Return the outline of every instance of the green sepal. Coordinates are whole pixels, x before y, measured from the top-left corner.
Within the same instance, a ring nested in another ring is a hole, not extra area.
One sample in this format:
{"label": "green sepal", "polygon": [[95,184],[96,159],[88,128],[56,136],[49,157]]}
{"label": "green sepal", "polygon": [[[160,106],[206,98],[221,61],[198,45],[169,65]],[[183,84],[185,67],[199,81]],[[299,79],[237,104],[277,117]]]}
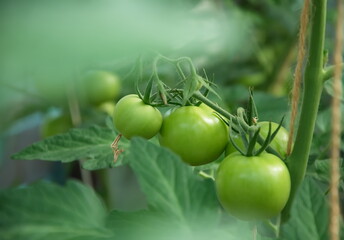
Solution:
{"label": "green sepal", "polygon": [[142,99],[145,104],[150,104],[151,102],[151,98],[153,83],[153,77],[151,77],[146,87],[144,94],[143,99]]}
{"label": "green sepal", "polygon": [[269,129],[268,134],[265,140],[264,139],[264,143],[260,146],[262,147],[254,154],[257,155],[258,155],[262,153],[269,145],[271,141],[270,142],[271,134],[271,120],[269,123]]}
{"label": "green sepal", "polygon": [[254,154],[254,152],[253,151],[258,139],[260,131],[260,127],[258,127],[258,129],[254,132],[253,136],[250,140],[248,146],[246,156],[253,156]]}
{"label": "green sepal", "polygon": [[253,90],[250,86],[249,91],[249,98],[247,114],[247,121],[250,126],[254,124],[253,119],[254,118],[258,118],[258,113],[255,102],[253,96]]}

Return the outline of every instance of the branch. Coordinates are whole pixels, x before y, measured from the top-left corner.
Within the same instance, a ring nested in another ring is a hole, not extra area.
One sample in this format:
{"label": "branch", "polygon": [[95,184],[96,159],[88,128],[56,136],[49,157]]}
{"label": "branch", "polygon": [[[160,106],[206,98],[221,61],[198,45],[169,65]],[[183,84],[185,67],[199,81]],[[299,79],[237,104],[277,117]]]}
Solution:
{"label": "branch", "polygon": [[[325,81],[330,79],[334,77],[335,65],[332,65],[327,67],[323,70],[322,77],[324,83]],[[341,62],[340,67],[342,70],[343,73],[344,71],[344,63],[342,63]]]}

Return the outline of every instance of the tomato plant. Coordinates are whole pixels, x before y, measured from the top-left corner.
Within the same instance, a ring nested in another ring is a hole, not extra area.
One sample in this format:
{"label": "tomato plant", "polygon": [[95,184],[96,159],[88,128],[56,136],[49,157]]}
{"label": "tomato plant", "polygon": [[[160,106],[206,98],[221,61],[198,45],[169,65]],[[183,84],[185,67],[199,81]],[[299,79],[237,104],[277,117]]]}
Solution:
{"label": "tomato plant", "polygon": [[283,162],[276,156],[268,153],[263,153],[258,156],[252,156],[250,157],[244,156],[237,152],[227,156],[219,166],[215,180],[217,193],[219,200],[223,207],[231,214],[241,219],[248,220],[261,219],[273,217],[279,214],[287,202],[290,191],[290,176],[287,168]]}
{"label": "tomato plant", "polygon": [[115,107],[113,116],[114,120],[114,124],[118,131],[124,136],[129,139],[135,136],[140,136],[148,139],[153,137],[158,133],[162,123],[162,116],[158,109],[149,105],[144,103],[142,99],[140,99],[138,95],[131,94],[126,96],[119,100]]}
{"label": "tomato plant", "polygon": [[208,163],[215,160],[223,151],[228,141],[228,132],[227,127],[221,119],[212,112],[196,106],[184,106],[175,110],[166,117],[164,119],[160,132],[159,138],[161,145],[169,148],[176,153],[181,156],[182,160],[191,165],[200,165]]}
{"label": "tomato plant", "polygon": [[121,84],[120,80],[118,76],[106,71],[94,71],[89,73],[85,76],[83,84],[84,84],[84,88],[86,93],[86,97],[89,103],[96,105],[100,104],[100,103],[113,100],[118,97],[121,88]]}

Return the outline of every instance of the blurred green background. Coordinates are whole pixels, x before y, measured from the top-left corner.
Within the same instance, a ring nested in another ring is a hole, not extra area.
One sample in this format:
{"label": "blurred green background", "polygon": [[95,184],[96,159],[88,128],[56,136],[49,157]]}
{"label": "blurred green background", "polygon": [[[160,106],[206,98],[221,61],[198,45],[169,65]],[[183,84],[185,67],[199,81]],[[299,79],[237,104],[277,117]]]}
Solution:
{"label": "blurred green background", "polygon": [[[288,101],[296,54],[298,20],[302,5],[302,0],[177,0],[173,1],[161,0],[62,0],[58,1],[38,0],[27,1],[5,0],[0,2],[0,174],[0,189],[30,183],[43,178],[62,183],[69,177],[80,178],[79,167],[75,164],[64,164],[36,161],[10,161],[10,155],[47,135],[63,132],[73,126],[87,126],[93,124],[102,124],[115,103],[121,96],[134,92],[134,83],[137,79],[136,64],[139,55],[144,59],[143,79],[147,80],[151,73],[151,61],[157,53],[173,58],[184,56],[191,57],[200,74],[215,80],[221,99],[212,96],[213,100],[235,113],[237,106],[246,106],[249,85],[255,88],[255,97],[261,120],[279,121],[283,115],[288,117]],[[107,171],[111,185],[111,206],[124,210],[139,209],[146,204],[129,167],[121,167]],[[84,100],[86,76],[91,71],[106,71],[120,80],[120,92],[110,100],[110,104],[102,107]],[[331,92],[325,89],[320,108],[320,113],[316,128],[316,135],[312,148],[312,159],[318,159],[327,155],[329,130],[328,119],[329,114],[328,109]],[[331,54],[333,48],[334,1],[329,1],[328,23],[326,47]],[[161,64],[158,71],[166,82],[176,82],[174,69],[167,64]],[[103,192],[101,181],[96,179],[96,190]],[[49,134],[49,123],[55,132]]]}

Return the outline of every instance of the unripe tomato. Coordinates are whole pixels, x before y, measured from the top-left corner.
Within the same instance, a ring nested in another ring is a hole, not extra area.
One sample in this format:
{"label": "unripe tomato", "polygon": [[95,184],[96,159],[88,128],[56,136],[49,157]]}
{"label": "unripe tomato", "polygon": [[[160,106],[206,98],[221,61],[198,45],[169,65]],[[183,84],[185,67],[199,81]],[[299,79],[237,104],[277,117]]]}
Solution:
{"label": "unripe tomato", "polygon": [[256,220],[270,218],[279,214],[286,204],[289,197],[291,184],[289,172],[285,164],[279,158],[274,155],[264,152],[257,156],[246,157],[237,152],[229,155],[222,161],[218,168],[215,181],[218,198],[221,204],[229,213],[238,218],[244,220]]}
{"label": "unripe tomato", "polygon": [[85,87],[86,97],[89,103],[96,105],[100,104],[100,103],[113,100],[118,97],[121,87],[121,83],[119,77],[110,72],[102,71],[94,71],[87,74],[84,79],[83,83]]}
{"label": "unripe tomato", "polygon": [[64,114],[66,115],[61,115],[57,117],[51,118],[46,119],[43,124],[41,128],[41,132],[42,138],[46,138],[54,135],[67,132],[69,129],[73,127],[73,124],[71,118],[68,114]]}
{"label": "unripe tomato", "polygon": [[120,133],[124,136],[129,139],[135,136],[140,136],[148,139],[153,137],[159,132],[162,122],[162,116],[158,109],[149,105],[145,104],[137,95],[132,94],[126,96],[119,100],[115,107],[114,112],[114,125]]}
{"label": "unripe tomato", "polygon": [[167,147],[180,156],[183,161],[191,165],[200,165],[208,163],[217,159],[223,151],[228,141],[228,129],[224,122],[211,111],[202,109],[202,108],[194,106],[184,106],[173,111],[166,117],[165,117],[160,131],[159,140],[161,145]]}
{"label": "unripe tomato", "polygon": [[111,116],[113,116],[115,107],[115,102],[113,101],[106,101],[108,102],[104,102],[100,104],[97,108],[101,111],[106,113]]}

